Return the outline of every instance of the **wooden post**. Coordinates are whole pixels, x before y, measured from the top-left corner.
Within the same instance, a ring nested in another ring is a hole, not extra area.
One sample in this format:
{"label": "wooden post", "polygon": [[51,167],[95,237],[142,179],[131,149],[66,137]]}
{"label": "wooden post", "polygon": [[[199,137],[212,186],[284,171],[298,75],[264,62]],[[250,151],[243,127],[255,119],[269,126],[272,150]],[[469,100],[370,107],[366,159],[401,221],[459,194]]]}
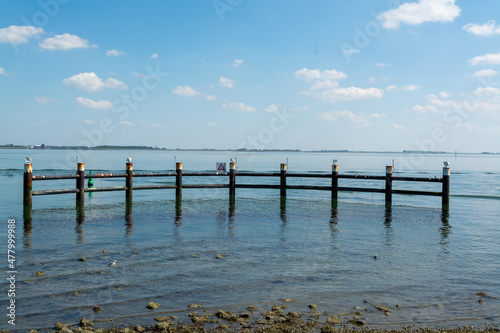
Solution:
{"label": "wooden post", "polygon": [[127,161],[126,166],[126,175],[127,173],[126,180],[126,198],[127,200],[131,200],[133,195],[133,164],[130,160],[130,157]]}
{"label": "wooden post", "polygon": [[230,162],[229,181],[229,194],[230,196],[234,196],[235,194],[235,171],[236,163],[234,162]]}
{"label": "wooden post", "polygon": [[182,195],[182,162],[176,162],[176,197],[181,197]]}
{"label": "wooden post", "polygon": [[392,178],[393,168],[391,164],[390,166],[386,166],[386,174],[385,193],[385,204],[390,207],[392,203]]}
{"label": "wooden post", "polygon": [[286,175],[287,165],[286,163],[282,163],[280,167],[280,196],[282,197],[286,197]]}
{"label": "wooden post", "polygon": [[450,186],[450,167],[445,162],[445,167],[443,167],[442,191],[442,209],[447,210],[449,209]]}
{"label": "wooden post", "polygon": [[334,161],[332,165],[332,191],[331,196],[332,202],[335,201],[337,201],[338,197],[338,166],[337,161]]}
{"label": "wooden post", "polygon": [[77,187],[78,191],[76,194],[76,201],[79,202],[83,202],[84,200],[85,178],[84,180],[85,172],[85,166],[83,162],[79,162],[78,164],[77,162],[77,173],[79,176],[76,180],[76,189]]}
{"label": "wooden post", "polygon": [[24,165],[23,189],[23,201],[24,211],[23,215],[25,220],[31,220],[32,202],[32,181],[33,177],[32,170],[32,166],[31,162],[26,162]]}

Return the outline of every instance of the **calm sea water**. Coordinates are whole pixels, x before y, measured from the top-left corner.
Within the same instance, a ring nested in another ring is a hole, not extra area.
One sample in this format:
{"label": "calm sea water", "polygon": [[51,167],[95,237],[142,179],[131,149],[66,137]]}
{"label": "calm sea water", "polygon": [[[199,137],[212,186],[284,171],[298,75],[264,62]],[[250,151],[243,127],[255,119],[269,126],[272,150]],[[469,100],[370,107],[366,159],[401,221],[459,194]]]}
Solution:
{"label": "calm sea water", "polygon": [[[83,158],[87,170],[123,172],[127,155],[133,157],[134,171],[173,171],[175,161],[183,162],[185,171],[214,170],[216,162],[229,162],[230,157],[236,156],[239,171],[278,171],[280,163],[288,162],[290,172],[317,171],[330,172],[333,158],[339,161],[340,173],[384,175],[385,166],[394,163],[396,174],[427,177],[442,176],[442,162],[447,159],[452,164],[450,213],[442,212],[440,198],[394,195],[392,211],[385,210],[383,194],[340,192],[338,205],[332,207],[328,193],[319,191],[290,191],[286,202],[279,199],[279,191],[237,189],[236,201],[229,201],[226,189],[184,189],[182,204],[176,203],[173,190],[135,191],[133,206],[125,206],[123,192],[94,193],[92,197],[86,197],[84,215],[76,214],[74,194],[34,197],[31,223],[22,220],[22,180],[24,156],[31,155],[35,175],[75,173],[74,156],[66,151],[0,150],[0,216],[3,220],[16,219],[16,327],[7,324],[6,309],[0,324],[1,329],[50,328],[57,322],[76,324],[83,316],[93,320],[115,319],[114,325],[153,324],[153,316],[174,314],[184,318],[190,310],[186,307],[194,302],[209,310],[244,311],[249,304],[266,311],[286,298],[294,300],[288,304],[293,311],[308,313],[308,304],[318,304],[318,311],[350,318],[355,310],[373,327],[400,327],[409,325],[445,327],[450,326],[500,324],[500,300],[476,295],[479,291],[500,298],[500,157],[492,155],[426,155],[331,153],[270,153],[127,151],[93,151]],[[75,180],[34,183],[34,189],[73,188]],[[3,276],[7,278],[7,222],[0,231],[0,244],[4,254]],[[440,190],[440,184],[394,183],[395,188]],[[174,183],[172,178],[135,178],[134,185]],[[340,180],[340,186],[384,186],[383,182]],[[94,187],[124,185],[124,179],[94,180]],[[221,178],[196,179],[185,177],[184,182],[228,182]],[[323,184],[322,180],[289,179],[293,184]],[[392,308],[391,317],[377,310],[373,303]],[[149,301],[161,303],[160,309],[153,311],[144,308]],[[3,310],[9,303],[6,292],[1,299]],[[104,311],[94,314],[92,307],[101,305]],[[278,179],[253,179],[240,180],[268,182]],[[115,267],[107,266],[110,260],[118,261]],[[44,277],[34,276],[37,271],[44,271]],[[4,290],[9,287],[4,278]]]}

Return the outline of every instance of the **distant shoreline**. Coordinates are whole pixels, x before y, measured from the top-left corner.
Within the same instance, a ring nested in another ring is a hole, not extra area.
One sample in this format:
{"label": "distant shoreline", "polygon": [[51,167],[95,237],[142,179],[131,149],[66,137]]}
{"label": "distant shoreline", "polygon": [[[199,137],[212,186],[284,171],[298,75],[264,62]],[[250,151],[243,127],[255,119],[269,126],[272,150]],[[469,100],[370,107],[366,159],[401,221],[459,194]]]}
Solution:
{"label": "distant shoreline", "polygon": [[0,145],[0,149],[16,149],[39,150],[136,150],[159,151],[196,151],[231,152],[236,152],[240,153],[253,152],[275,152],[328,153],[359,153],[368,154],[372,153],[383,154],[424,154],[471,155],[500,155],[500,152],[459,152],[437,151],[422,151],[414,150],[392,151],[374,151],[352,150],[343,149],[341,150],[310,150],[288,149],[248,149],[244,148],[240,149],[228,149],[206,148],[194,148],[190,149],[186,148],[165,148],[146,146],[99,146],[95,147],[75,146],[34,146],[12,145]]}

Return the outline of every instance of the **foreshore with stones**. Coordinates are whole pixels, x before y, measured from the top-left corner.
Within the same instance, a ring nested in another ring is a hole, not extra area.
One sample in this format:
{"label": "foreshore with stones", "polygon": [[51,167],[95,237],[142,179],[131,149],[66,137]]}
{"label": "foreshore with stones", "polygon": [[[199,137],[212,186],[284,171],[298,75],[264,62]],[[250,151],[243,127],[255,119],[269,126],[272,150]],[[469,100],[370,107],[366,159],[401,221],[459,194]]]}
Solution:
{"label": "foreshore with stones", "polygon": [[[485,325],[481,327],[467,326],[448,327],[444,328],[438,327],[422,327],[415,324],[397,328],[372,326],[362,317],[362,313],[357,311],[336,315],[319,312],[315,304],[309,304],[309,311],[302,313],[290,311],[288,305],[275,305],[266,311],[251,305],[247,307],[247,311],[235,313],[223,310],[211,311],[204,309],[198,304],[192,304],[188,306],[189,313],[186,320],[182,320],[175,316],[156,316],[150,325],[143,325],[121,326],[114,323],[113,319],[92,321],[84,317],[78,324],[71,325],[58,322],[52,328],[27,330],[31,333],[51,332],[66,333],[139,333],[152,332],[156,333],[169,332],[295,332],[317,332],[321,333],[338,332],[374,332],[420,332],[424,333],[439,332],[483,332],[487,333],[500,332],[497,325]],[[371,304],[374,308],[390,317],[391,308],[382,305]],[[160,308],[161,304],[150,302],[144,306],[153,311]],[[94,312],[100,312],[103,308],[95,305]],[[285,298],[284,302],[293,302]],[[1,333],[10,332],[4,329]]]}

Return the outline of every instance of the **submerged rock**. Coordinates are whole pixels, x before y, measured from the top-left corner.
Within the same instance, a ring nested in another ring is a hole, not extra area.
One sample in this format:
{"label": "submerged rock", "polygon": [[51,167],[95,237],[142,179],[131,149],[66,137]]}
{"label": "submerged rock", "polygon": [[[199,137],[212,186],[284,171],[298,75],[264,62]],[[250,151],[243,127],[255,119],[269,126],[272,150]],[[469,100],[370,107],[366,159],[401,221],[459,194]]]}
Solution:
{"label": "submerged rock", "polygon": [[46,274],[42,271],[39,271],[34,274],[37,276],[43,276]]}
{"label": "submerged rock", "polygon": [[100,306],[95,306],[94,305],[93,310],[95,313],[102,311],[102,307]]}
{"label": "submerged rock", "polygon": [[198,304],[191,304],[187,307],[190,308],[201,308],[202,306]]}
{"label": "submerged rock", "polygon": [[311,304],[308,306],[311,310],[315,310],[317,307],[317,305],[315,304]]}
{"label": "submerged rock", "polygon": [[156,309],[160,307],[160,304],[159,304],[155,302],[149,302],[146,306],[146,308],[151,309]]}

